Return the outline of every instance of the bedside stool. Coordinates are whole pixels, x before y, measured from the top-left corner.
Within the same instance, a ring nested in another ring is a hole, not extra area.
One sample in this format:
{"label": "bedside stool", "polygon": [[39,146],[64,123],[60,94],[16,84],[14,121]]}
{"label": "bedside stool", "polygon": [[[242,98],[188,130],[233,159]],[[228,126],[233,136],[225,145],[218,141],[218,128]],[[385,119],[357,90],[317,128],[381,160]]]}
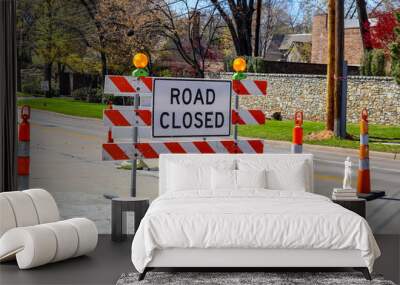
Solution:
{"label": "bedside stool", "polygon": [[361,216],[361,217],[366,218],[366,200],[362,199],[358,199],[356,198],[353,200],[331,200],[335,203],[338,204],[347,209],[354,212]]}
{"label": "bedside stool", "polygon": [[146,212],[149,206],[149,198],[127,197],[125,198],[113,198],[111,203],[112,203],[111,225],[112,229],[112,241],[122,241],[127,238],[126,229],[126,212],[134,212],[134,221],[135,234],[140,223]]}

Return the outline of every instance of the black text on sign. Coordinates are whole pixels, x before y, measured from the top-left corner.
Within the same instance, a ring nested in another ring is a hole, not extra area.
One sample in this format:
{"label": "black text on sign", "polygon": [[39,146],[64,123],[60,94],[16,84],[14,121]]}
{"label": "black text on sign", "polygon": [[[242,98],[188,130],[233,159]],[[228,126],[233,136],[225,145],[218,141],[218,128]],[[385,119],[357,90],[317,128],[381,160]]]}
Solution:
{"label": "black text on sign", "polygon": [[230,136],[231,109],[231,81],[210,80],[160,79],[154,79],[153,96],[153,137],[188,137],[211,136]]}

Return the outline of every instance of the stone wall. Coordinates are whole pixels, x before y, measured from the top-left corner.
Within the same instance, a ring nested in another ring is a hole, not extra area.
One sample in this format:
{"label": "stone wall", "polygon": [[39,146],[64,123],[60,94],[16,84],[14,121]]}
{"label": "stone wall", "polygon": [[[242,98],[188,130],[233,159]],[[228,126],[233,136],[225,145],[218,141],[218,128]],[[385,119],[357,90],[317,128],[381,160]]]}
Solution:
{"label": "stone wall", "polygon": [[[292,119],[293,115],[296,110],[303,110],[306,121],[307,120],[321,121],[325,119],[325,115],[326,77],[318,75],[256,74],[248,74],[248,79],[266,79],[268,83],[267,97],[255,96],[241,97],[240,102],[241,106],[248,108],[263,109],[267,117],[271,117],[274,112],[281,112],[283,117],[287,119]],[[365,107],[369,109],[369,122],[378,124],[400,125],[400,87],[390,77],[376,77],[348,76],[348,83],[347,117],[349,122],[358,122],[361,110]],[[209,77],[216,78],[231,78],[232,73],[221,73],[217,74],[209,74]]]}

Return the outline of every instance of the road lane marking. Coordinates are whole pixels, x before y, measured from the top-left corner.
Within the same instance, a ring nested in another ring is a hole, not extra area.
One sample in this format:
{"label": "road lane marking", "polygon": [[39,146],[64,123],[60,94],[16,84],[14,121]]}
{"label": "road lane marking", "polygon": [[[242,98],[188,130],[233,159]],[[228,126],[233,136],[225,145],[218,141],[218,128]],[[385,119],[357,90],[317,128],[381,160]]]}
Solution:
{"label": "road lane marking", "polygon": [[328,181],[340,181],[338,182],[342,181],[342,178],[338,176],[333,175],[329,175],[315,174],[314,176],[317,180]]}

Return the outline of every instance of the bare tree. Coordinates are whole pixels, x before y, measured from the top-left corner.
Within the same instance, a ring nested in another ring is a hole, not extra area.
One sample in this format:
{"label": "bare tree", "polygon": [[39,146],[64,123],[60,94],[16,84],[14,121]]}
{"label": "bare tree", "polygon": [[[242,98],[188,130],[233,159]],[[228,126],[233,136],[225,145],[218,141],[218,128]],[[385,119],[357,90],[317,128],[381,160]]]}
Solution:
{"label": "bare tree", "polygon": [[106,40],[104,35],[105,31],[103,27],[102,22],[99,18],[98,16],[99,10],[99,0],[79,0],[81,4],[85,7],[87,13],[90,19],[94,25],[96,29],[96,35],[98,39],[98,51],[100,54],[102,68],[102,79],[107,73],[108,75],[107,56],[105,50],[106,44]]}
{"label": "bare tree", "polygon": [[[232,39],[237,55],[244,55],[251,56],[253,51],[252,40],[252,25],[254,10],[254,0],[244,0],[240,1],[228,0],[210,0],[224,20],[231,34]],[[223,4],[226,2],[228,3],[227,7]]]}
{"label": "bare tree", "polygon": [[260,30],[261,54],[264,58],[270,45],[273,35],[277,33],[279,27],[281,30],[286,24],[283,20],[287,18],[287,14],[284,8],[284,0],[265,0],[263,7],[263,15]]}
{"label": "bare tree", "polygon": [[204,73],[206,60],[209,57],[211,48],[216,44],[218,30],[221,26],[221,18],[216,12],[217,8],[206,5],[201,7],[200,5],[203,2],[199,0],[195,1],[185,0],[180,1],[180,9],[172,9],[170,5],[165,0],[156,2],[152,0],[152,19],[148,23],[148,27],[152,27],[152,29],[171,41],[184,61],[194,69],[198,77],[204,77]]}
{"label": "bare tree", "polygon": [[130,60],[134,52],[140,51],[144,51],[149,55],[155,55],[155,51],[159,49],[160,38],[151,27],[145,27],[149,21],[153,21],[154,17],[157,13],[151,9],[149,1],[143,0],[99,0],[99,7],[97,17],[102,24],[103,34],[106,43],[105,50],[107,55],[108,65],[109,68],[122,71],[127,71],[131,69]]}

